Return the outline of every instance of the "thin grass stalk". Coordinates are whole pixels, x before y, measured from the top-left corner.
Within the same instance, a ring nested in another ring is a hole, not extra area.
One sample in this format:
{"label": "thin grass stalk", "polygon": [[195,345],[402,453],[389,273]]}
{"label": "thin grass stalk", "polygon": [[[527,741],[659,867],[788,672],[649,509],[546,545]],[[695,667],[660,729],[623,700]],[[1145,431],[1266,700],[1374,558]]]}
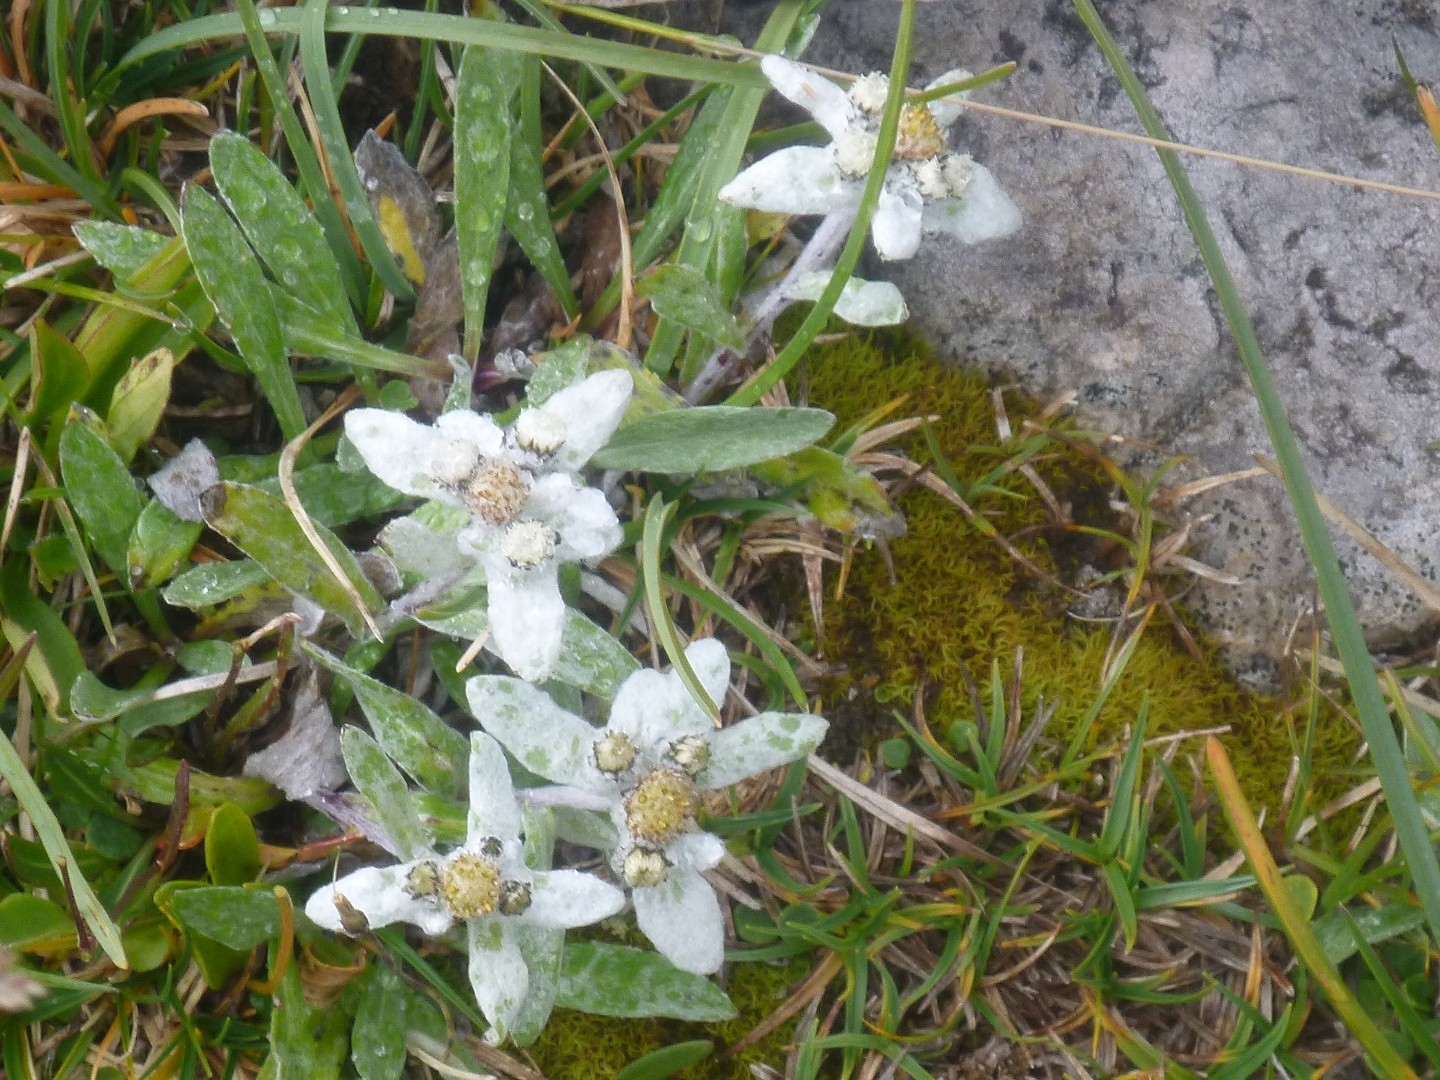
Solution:
{"label": "thin grass stalk", "polygon": [[1372,1057],[1382,1076],[1412,1079],[1416,1074],[1392,1046],[1351,992],[1339,972],[1329,960],[1305,914],[1297,906],[1288,886],[1273,858],[1245,798],[1223,745],[1212,735],[1207,739],[1206,756],[1220,796],[1221,805],[1259,881],[1259,885],[1297,954],[1350,1032]]}
{"label": "thin grass stalk", "polygon": [[[1440,862],[1431,843],[1348,590],[1295,437],[1251,323],[1204,212],[1177,154],[1162,149],[1157,151],[1213,282],[1266,426],[1315,576],[1327,619],[1379,780],[1432,937],[1440,941]],[[1115,72],[1149,136],[1167,141],[1170,136],[1126,59],[1089,0],[1074,0],[1076,9]]]}

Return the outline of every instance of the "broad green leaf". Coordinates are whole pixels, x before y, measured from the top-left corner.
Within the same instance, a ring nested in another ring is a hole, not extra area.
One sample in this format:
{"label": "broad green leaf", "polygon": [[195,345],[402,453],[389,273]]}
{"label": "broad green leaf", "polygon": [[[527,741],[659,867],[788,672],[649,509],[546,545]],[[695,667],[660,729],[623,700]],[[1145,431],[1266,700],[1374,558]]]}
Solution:
{"label": "broad green leaf", "polygon": [[90,371],[85,358],[69,340],[55,331],[44,320],[37,320],[32,329],[31,348],[35,363],[28,415],[29,423],[41,422],[58,413],[62,413],[84,396],[90,381]]}
{"label": "broad green leaf", "polygon": [[717,406],[667,411],[646,416],[621,429],[592,459],[591,465],[601,469],[690,474],[728,470],[777,458],[801,450],[822,437],[834,423],[834,416],[822,410],[807,408],[747,408]]}
{"label": "broad green leaf", "polygon": [[153,351],[133,363],[116,386],[106,418],[111,444],[123,462],[129,462],[154,433],[169,399],[175,359],[170,349],[162,348]]}
{"label": "broad green leaf", "polygon": [[98,220],[76,222],[72,227],[72,231],[80,243],[101,266],[110,271],[119,279],[130,278],[166,247],[171,238],[148,229]]}
{"label": "broad green leaf", "polygon": [[68,945],[72,948],[75,938],[75,925],[73,919],[62,907],[50,900],[23,891],[0,899],[0,945],[26,951],[36,946],[36,951],[46,951],[48,947]]}
{"label": "broad green leaf", "polygon": [[661,1080],[673,1076],[710,1056],[715,1045],[706,1039],[673,1044],[651,1052],[633,1062],[614,1075],[614,1080]]}
{"label": "broad green leaf", "polygon": [[170,895],[167,907],[181,925],[230,949],[248,951],[276,936],[280,930],[279,902],[270,890],[225,886],[200,886],[175,891]]}
{"label": "broad green leaf", "polygon": [[425,705],[411,696],[365,675],[325,652],[308,644],[303,646],[307,654],[346,683],[354,693],[371,726],[377,741],[389,757],[426,789],[439,793],[456,794],[462,790],[468,775],[469,743],[464,735],[450,727]]}
{"label": "broad green leaf", "polygon": [[416,809],[412,795],[400,773],[376,741],[357,727],[347,726],[341,731],[341,748],[347,770],[355,787],[369,804],[376,821],[389,836],[395,847],[394,854],[404,862],[421,857],[432,848],[432,841]]}
{"label": "broad green leaf", "polygon": [[302,988],[299,964],[292,963],[287,968],[274,1002],[269,1035],[270,1056],[257,1074],[259,1080],[338,1080],[346,1055],[349,1018],[341,1008],[314,1008],[306,1001]]}
{"label": "broad green leaf", "polygon": [[247,238],[274,277],[293,297],[325,318],[337,333],[359,334],[345,295],[344,283],[320,225],[280,169],[243,135],[223,131],[211,140],[210,159],[216,186]]}
{"label": "broad green leaf", "polygon": [[177,943],[172,933],[167,933],[167,922],[157,914],[153,914],[128,924],[123,933],[122,940],[133,971],[140,973],[154,971],[172,959],[175,953]]}
{"label": "broad green leaf", "polygon": [[259,843],[253,823],[248,815],[233,803],[226,803],[217,809],[212,816],[205,835],[204,854],[207,871],[213,884],[219,886],[241,886],[255,880],[260,870]]}
{"label": "broad green leaf", "polygon": [[592,941],[567,942],[564,952],[557,1005],[600,1015],[628,1018],[660,1017],[701,1022],[716,1022],[733,1018],[737,1012],[723,989],[701,976],[679,970],[658,954],[625,946]]}
{"label": "broad green leaf", "polygon": [[37,642],[29,651],[24,664],[26,674],[49,710],[59,712],[68,709],[68,691],[74,680],[86,671],[86,664],[77,642],[66,624],[49,604],[33,594],[30,584],[30,559],[18,553],[0,566],[0,626],[7,644],[17,652],[23,648],[29,635],[34,634]]}
{"label": "broad green leaf", "polygon": [[83,672],[70,686],[70,706],[77,719],[92,723],[105,722],[123,718],[124,730],[133,735],[157,727],[173,726],[184,723],[202,712],[214,698],[214,691],[204,691],[138,706],[132,702],[151,695],[156,687],[147,684],[139,687],[119,690],[107,686],[91,672]]}
{"label": "broad green leaf", "polygon": [[102,435],[83,419],[73,414],[66,424],[60,439],[60,464],[68,501],[84,525],[94,548],[122,580],[128,580],[127,558],[129,538],[143,507],[143,500],[126,466]]}
{"label": "broad green leaf", "polygon": [[1408,904],[1388,903],[1376,908],[1360,904],[1350,908],[1348,920],[1344,909],[1335,909],[1313,922],[1315,936],[1325,954],[1333,964],[1340,965],[1357,952],[1356,933],[1368,944],[1377,944],[1409,932],[1424,924],[1424,911]]}
{"label": "broad green leaf", "polygon": [[186,188],[182,209],[182,231],[197,278],[232,337],[241,356],[261,386],[276,415],[287,441],[301,434],[306,427],[303,410],[290,368],[280,322],[267,282],[241,230],[220,204],[203,189],[192,185]]}
{"label": "broad green leaf", "polygon": [[[205,500],[206,522],[266,569],[276,581],[345,621],[356,634],[364,624],[349,595],[316,551],[283,501],[251,485],[223,482],[208,490]],[[370,614],[382,607],[381,598],[363,574],[353,554],[323,526],[315,528]]]}
{"label": "broad green leaf", "polygon": [[690,266],[669,263],[648,273],[636,283],[636,294],[648,299],[657,314],[722,345],[738,350],[745,348],[745,341],[732,315],[724,304],[717,288],[704,274]]}
{"label": "broad green leaf", "polygon": [[351,1036],[351,1059],[362,1080],[400,1080],[405,1064],[409,996],[400,977],[390,965],[384,962],[378,962],[373,965],[357,1010]]}
{"label": "broad green leaf", "polygon": [[[253,817],[273,808],[283,800],[275,788],[265,780],[249,777],[219,777],[192,768],[189,773],[189,789],[192,808],[215,807],[232,801]],[[172,758],[161,758],[146,764],[129,767],[123,775],[123,787],[143,800],[164,807],[172,804],[176,797],[176,782],[180,763]]]}
{"label": "broad green leaf", "polygon": [[132,589],[150,588],[165,582],[174,574],[190,553],[203,530],[202,523],[182,520],[157,499],[152,499],[142,509],[130,537],[126,562],[128,579]]}
{"label": "broad green leaf", "polygon": [[119,930],[82,873],[57,818],[4,731],[0,729],[0,775],[14,795],[21,810],[29,815],[35,833],[45,851],[54,872],[68,882],[76,913],[89,929],[100,947],[114,964],[122,970],[129,968]]}
{"label": "broad green leaf", "polygon": [[167,603],[192,610],[219,605],[271,580],[271,576],[263,566],[250,558],[201,564],[177,576],[161,594]]}
{"label": "broad green leaf", "polygon": [[457,75],[455,95],[454,162],[457,242],[459,246],[464,313],[464,357],[473,363],[479,351],[495,253],[505,215],[511,157],[509,146],[515,132],[514,97],[520,78],[520,59],[514,52],[470,46],[464,50]]}
{"label": "broad green leaf", "polygon": [[[405,501],[406,496],[390,488],[367,471],[359,474],[344,471],[337,465],[329,462],[312,465],[294,473],[295,494],[315,522],[331,528],[363,518],[377,517],[393,509]],[[263,490],[275,495],[280,495],[279,481],[273,477],[256,484]]]}
{"label": "broad green leaf", "polygon": [[[184,935],[187,948],[199,969],[206,986],[213,990],[228,984],[246,968],[253,944],[229,944],[212,937],[189,922],[187,917],[177,907],[175,899],[189,892],[214,888],[190,880],[171,880],[161,885],[154,893],[154,906]],[[196,918],[208,928],[216,925],[215,900],[202,900],[194,905]],[[224,929],[224,911],[220,916],[220,930]],[[241,890],[222,889],[223,893]]]}

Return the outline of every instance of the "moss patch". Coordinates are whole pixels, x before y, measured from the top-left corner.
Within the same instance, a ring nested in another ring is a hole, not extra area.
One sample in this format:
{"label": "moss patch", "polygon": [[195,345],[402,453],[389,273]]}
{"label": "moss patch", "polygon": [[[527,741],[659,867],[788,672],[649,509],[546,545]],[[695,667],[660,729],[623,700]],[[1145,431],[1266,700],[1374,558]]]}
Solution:
{"label": "moss patch", "polygon": [[753,1080],[750,1064],[764,1064],[783,1069],[787,1044],[794,1032],[795,1020],[789,1020],[766,1038],[732,1058],[720,1058],[720,1053],[773,1013],[809,969],[802,959],[783,964],[745,963],[731,965],[727,990],[739,1013],[735,1019],[717,1024],[682,1023],[668,1020],[620,1020],[557,1008],[537,1043],[528,1050],[539,1068],[553,1080],[610,1080],[627,1065],[650,1052],[684,1041],[707,1039],[715,1043],[716,1053],[676,1075],[684,1080]]}
{"label": "moss patch", "polygon": [[[827,715],[844,722],[846,714],[867,713],[877,739],[893,733],[888,718],[893,709],[908,715],[915,690],[922,682],[927,689],[927,716],[940,736],[952,721],[973,715],[961,670],[968,668],[984,690],[994,661],[1008,680],[1018,648],[1024,647],[1023,691],[1027,717],[1038,698],[1060,703],[1047,731],[1052,740],[1068,741],[1097,694],[1110,636],[1108,626],[1080,623],[1064,615],[1068,599],[1033,579],[996,543],[980,535],[955,507],[928,491],[914,489],[898,497],[909,531],[889,545],[895,580],[879,552],[857,552],[843,599],[825,598],[825,653],[850,669],[826,690]],[[1231,725],[1226,743],[1253,806],[1275,806],[1289,770],[1292,748],[1305,721],[1278,701],[1249,693],[1236,685],[1212,654],[1197,662],[1157,614],[1105,707],[1091,736],[1104,746],[1137,718],[1142,696],[1148,693],[1151,735]],[[817,352],[807,375],[810,401],[836,413],[841,429],[903,393],[909,399],[899,415],[939,414],[932,430],[961,482],[972,483],[1001,462],[989,380],[975,372],[944,367],[911,339],[851,338]],[[1074,534],[1051,528],[1040,500],[1025,479],[1013,475],[999,485],[1014,496],[983,494],[972,505],[1027,557],[1051,572],[1076,556]],[[1034,467],[1082,523],[1105,528],[1108,482],[1093,461],[1057,441]],[[1314,749],[1315,773],[1329,793],[1341,791],[1358,736],[1333,716],[1319,726]],[[1013,431],[1037,411],[1034,403],[1010,392],[1004,398]],[[903,447],[916,460],[930,460],[923,437],[916,434]]]}

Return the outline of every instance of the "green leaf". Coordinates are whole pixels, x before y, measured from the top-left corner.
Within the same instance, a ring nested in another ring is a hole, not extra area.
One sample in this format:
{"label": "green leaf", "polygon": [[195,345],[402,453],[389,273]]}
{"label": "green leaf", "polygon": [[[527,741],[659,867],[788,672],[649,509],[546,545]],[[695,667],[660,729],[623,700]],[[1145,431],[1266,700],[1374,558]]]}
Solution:
{"label": "green leaf", "polygon": [[148,229],[98,220],[76,222],[72,227],[72,231],[80,243],[101,266],[110,271],[119,279],[130,278],[166,247],[171,238]]}
{"label": "green leaf", "polygon": [[834,416],[822,410],[809,408],[748,408],[716,406],[665,411],[647,416],[621,429],[591,460],[597,469],[690,474],[727,470],[774,459],[801,450],[825,435],[834,423]]}
{"label": "green leaf", "polygon": [[28,893],[14,893],[0,900],[0,945],[22,950],[46,943],[73,942],[75,938],[75,924],[69,914],[53,901]]}
{"label": "green leaf", "polygon": [[290,295],[322,316],[337,333],[358,334],[358,328],[346,299],[343,280],[321,227],[279,168],[245,137],[235,132],[222,132],[211,139],[210,158],[216,186],[250,242],[272,274]]}
{"label": "green leaf", "polygon": [[68,339],[55,331],[44,320],[36,320],[31,347],[35,358],[34,383],[29,403],[28,419],[30,423],[40,422],[66,410],[83,397],[90,382],[90,372],[86,359]]}
{"label": "green leaf", "polygon": [[259,843],[253,823],[248,815],[234,803],[226,803],[217,809],[212,816],[204,839],[204,854],[206,866],[211,882],[218,886],[241,886],[255,880],[260,870]]}
{"label": "green leaf", "polygon": [[79,872],[78,864],[57,818],[4,731],[0,729],[0,775],[13,793],[21,810],[29,815],[34,830],[56,874],[68,882],[76,911],[108,958],[122,970],[128,969],[128,964],[118,929],[83,874]]}
{"label": "green leaf", "polygon": [[251,559],[238,559],[230,561],[201,564],[177,576],[161,594],[167,603],[192,610],[219,605],[271,580],[270,575],[263,566]]}
{"label": "green leaf", "polygon": [[314,1008],[304,998],[298,963],[288,965],[275,999],[269,1034],[270,1055],[257,1075],[260,1080],[338,1080],[346,1056],[349,1019],[344,1010],[332,1007]]}
{"label": "green leaf", "polygon": [[274,410],[286,440],[293,439],[306,429],[303,410],[289,365],[279,319],[265,278],[242,232],[231,217],[209,193],[193,185],[186,188],[182,206],[182,232],[198,280],[228,330],[243,360],[256,378]]}
{"label": "green leaf", "polygon": [[128,580],[127,558],[129,538],[142,511],[143,500],[126,466],[102,435],[80,416],[71,415],[60,437],[60,463],[68,501],[85,526],[93,547],[122,580]]}
{"label": "green leaf", "polygon": [[247,951],[275,937],[280,931],[279,902],[270,890],[225,886],[200,886],[176,891],[169,898],[169,908],[182,925],[231,949]]}
{"label": "green leaf", "polygon": [[[363,518],[377,517],[399,506],[407,497],[390,488],[367,471],[359,474],[344,471],[336,464],[326,462],[303,468],[293,475],[297,497],[315,522],[331,528]],[[280,494],[279,481],[272,477],[257,484],[261,489],[276,495]],[[390,383],[405,389],[405,383],[398,381]]]}
{"label": "green leaf", "polygon": [[659,1017],[700,1022],[717,1022],[733,1018],[737,1011],[724,991],[704,977],[679,970],[658,954],[625,946],[591,941],[576,941],[565,945],[557,1005],[600,1015],[627,1018]]}
{"label": "green leaf", "polygon": [[425,705],[411,696],[365,675],[324,651],[308,644],[301,645],[307,655],[341,679],[354,693],[371,726],[377,741],[389,757],[426,789],[441,794],[459,794],[468,778],[469,743],[464,735],[450,727]]}
{"label": "green leaf", "polygon": [[521,73],[519,56],[512,52],[471,46],[465,49],[457,75],[455,98],[454,156],[456,236],[459,248],[464,314],[464,357],[471,362],[478,356],[496,248],[504,219],[510,167],[509,145],[515,133],[514,100]]}
{"label": "green leaf", "polygon": [[132,589],[142,589],[157,586],[171,577],[190,553],[203,530],[201,523],[182,520],[157,499],[151,499],[142,510],[130,537],[126,561],[128,579]]}
{"label": "green leaf", "polygon": [[28,634],[35,634],[38,644],[26,656],[24,666],[27,675],[49,710],[56,712],[68,710],[68,691],[74,680],[86,671],[86,663],[72,632],[51,606],[33,594],[30,584],[30,560],[18,553],[0,567],[0,626],[11,649],[18,651],[23,648]]}
{"label": "green leaf", "polygon": [[707,1040],[695,1040],[687,1042],[674,1044],[651,1052],[633,1062],[616,1074],[614,1080],[664,1080],[705,1059],[713,1052],[714,1044]]}
{"label": "green leaf", "polygon": [[416,809],[413,797],[400,773],[375,740],[357,727],[347,725],[341,732],[341,748],[347,770],[356,788],[369,804],[376,821],[388,834],[395,847],[394,854],[404,862],[421,857],[433,848],[432,841]]}
{"label": "green leaf", "polygon": [[1313,927],[1316,939],[1327,958],[1335,965],[1340,965],[1357,952],[1356,935],[1368,943],[1376,944],[1406,933],[1422,925],[1426,919],[1423,910],[1407,904],[1388,903],[1376,908],[1358,904],[1352,909],[1338,908],[1315,920]]}
{"label": "green leaf", "polygon": [[351,1059],[362,1080],[400,1080],[405,1063],[409,996],[399,976],[389,965],[382,962],[374,965],[357,1009],[351,1037]]}
{"label": "green leaf", "polygon": [[[261,565],[277,582],[344,620],[353,633],[359,633],[364,624],[350,597],[320,557],[283,501],[251,485],[223,482],[209,489],[204,500],[206,522]],[[375,613],[382,605],[381,598],[363,574],[353,554],[323,526],[316,525],[319,536],[338,563],[368,612]]]}
{"label": "green leaf", "polygon": [[123,462],[129,462],[154,433],[169,399],[175,359],[169,348],[160,348],[135,361],[121,378],[115,389],[106,419],[111,443]]}
{"label": "green leaf", "polygon": [[657,268],[643,276],[636,284],[636,295],[648,299],[657,314],[732,349],[743,350],[745,341],[732,315],[724,304],[717,288],[704,274],[690,266],[671,264]]}
{"label": "green leaf", "polygon": [[169,727],[184,723],[202,712],[214,698],[214,691],[203,691],[137,706],[133,704],[137,699],[148,698],[156,688],[148,684],[124,690],[112,689],[88,671],[80,674],[70,686],[70,707],[77,719],[93,723],[109,722],[123,717],[123,729],[132,736],[156,727]]}

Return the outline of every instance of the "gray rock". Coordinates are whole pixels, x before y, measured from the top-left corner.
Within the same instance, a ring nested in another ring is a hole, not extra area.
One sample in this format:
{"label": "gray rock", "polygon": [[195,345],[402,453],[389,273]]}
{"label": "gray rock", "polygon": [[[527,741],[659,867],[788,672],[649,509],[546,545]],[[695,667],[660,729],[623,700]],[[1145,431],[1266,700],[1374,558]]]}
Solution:
{"label": "gray rock", "polygon": [[[913,323],[938,340],[946,357],[1012,374],[1042,397],[1075,391],[1082,425],[1139,439],[1193,459],[1180,477],[1245,469],[1269,444],[1213,291],[1156,156],[1149,148],[973,114],[961,119],[955,142],[990,167],[1027,215],[1019,236],[975,249],[933,240],[911,262],[866,268],[896,280],[910,303]],[[1440,437],[1440,227],[1440,204],[1187,157],[1186,163],[1250,311],[1318,489],[1374,531],[1426,577],[1436,578],[1434,524],[1440,507],[1440,456],[1429,447]],[[1392,34],[1418,79],[1440,80],[1440,37],[1429,5],[1416,2],[1159,4],[1134,1],[1103,4],[1104,14],[1177,140],[1412,187],[1440,188],[1440,156],[1396,70]],[[959,64],[977,71],[1012,58],[1020,65],[1009,81],[982,91],[982,101],[1131,132],[1140,130],[1127,99],[1068,1],[986,4],[940,0],[919,6],[913,86]],[[1189,597],[1239,667],[1263,679],[1294,619],[1312,600],[1311,577],[1282,488],[1269,478],[1231,485],[1189,504],[1190,512],[1218,515],[1198,536],[1197,557],[1245,580],[1241,586],[1201,584]],[[871,0],[831,0],[806,60],[856,73],[888,68],[899,5]],[[1376,647],[1399,642],[1433,618],[1372,559],[1336,535],[1361,616]],[[752,39],[759,13],[745,10],[737,32]]]}

